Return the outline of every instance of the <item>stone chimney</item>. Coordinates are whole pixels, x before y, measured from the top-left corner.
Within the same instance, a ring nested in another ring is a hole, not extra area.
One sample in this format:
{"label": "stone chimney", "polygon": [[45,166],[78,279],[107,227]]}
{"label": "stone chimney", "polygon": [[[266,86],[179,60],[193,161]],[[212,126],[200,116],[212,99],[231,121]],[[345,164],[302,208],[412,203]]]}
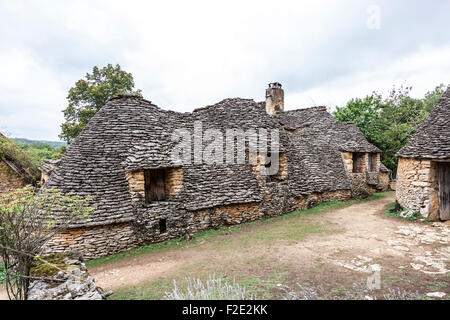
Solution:
{"label": "stone chimney", "polygon": [[270,83],[268,88],[266,90],[266,112],[270,115],[276,115],[284,111],[284,92],[280,83],[276,82],[274,83]]}

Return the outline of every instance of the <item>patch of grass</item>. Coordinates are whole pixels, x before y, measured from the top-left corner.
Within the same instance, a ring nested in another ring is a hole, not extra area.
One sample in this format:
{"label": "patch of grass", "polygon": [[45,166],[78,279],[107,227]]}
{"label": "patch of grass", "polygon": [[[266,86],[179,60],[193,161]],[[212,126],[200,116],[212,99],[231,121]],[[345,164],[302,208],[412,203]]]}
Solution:
{"label": "patch of grass", "polygon": [[330,290],[329,295],[331,297],[344,297],[348,296],[349,292],[348,292],[347,288],[345,288],[342,284],[341,286],[333,288]]}
{"label": "patch of grass", "polygon": [[428,286],[428,289],[431,291],[439,291],[443,289],[444,288],[448,287],[450,285],[447,282],[439,281]]}
{"label": "patch of grass", "polygon": [[124,258],[128,258],[137,256],[153,252],[156,252],[171,248],[175,248],[184,246],[186,242],[183,237],[171,240],[146,246],[139,247],[119,253],[99,258],[88,261],[85,263],[87,267],[92,267],[107,263],[123,260]]}
{"label": "patch of grass", "polygon": [[396,217],[404,219],[410,221],[414,221],[421,220],[426,222],[430,222],[432,221],[427,218],[423,217],[418,211],[414,211],[411,216],[405,217],[402,215],[408,211],[409,210],[402,210],[395,212],[390,212],[394,210],[395,206],[395,202],[390,204],[389,204],[388,208],[384,210],[386,216]]}
{"label": "patch of grass", "polygon": [[410,284],[411,281],[407,278],[395,275],[388,275],[384,277],[382,281],[384,287],[388,288],[400,285],[406,285]]}
{"label": "patch of grass", "polygon": [[257,299],[273,299],[274,295],[273,290],[281,287],[283,283],[285,283],[288,276],[287,272],[281,273],[274,271],[266,278],[259,276],[253,275],[248,278],[244,278],[238,281],[241,286],[246,287],[247,291],[251,294],[257,297]]}
{"label": "patch of grass", "polygon": [[[247,231],[254,226],[264,225],[278,221],[286,221],[287,219],[289,224],[293,223],[289,230],[281,231],[277,231],[273,230],[266,233],[258,232],[248,236],[248,241],[255,239],[262,241],[271,240],[280,237],[292,241],[299,240],[309,233],[316,233],[329,231],[318,225],[313,225],[300,220],[292,220],[293,217],[322,214],[331,210],[341,209],[357,203],[381,199],[386,196],[392,194],[392,192],[380,192],[366,198],[359,198],[346,201],[335,201],[325,202],[309,209],[296,211],[275,217],[267,218],[246,223],[227,227],[221,227],[217,229],[212,229],[196,233],[191,241],[187,241],[182,237],[176,239],[150,245],[140,247],[123,252],[87,261],[86,266],[91,267],[114,262],[148,253],[162,251],[167,249],[180,248],[190,245],[202,244],[206,241],[221,235],[225,235],[243,230]],[[224,245],[229,245],[226,241],[222,241]]]}
{"label": "patch of grass", "polygon": [[173,286],[173,282],[168,279],[159,279],[159,280],[134,286],[127,287],[116,290],[112,296],[107,299],[116,300],[155,300],[160,299],[164,297],[165,293],[171,290]]}

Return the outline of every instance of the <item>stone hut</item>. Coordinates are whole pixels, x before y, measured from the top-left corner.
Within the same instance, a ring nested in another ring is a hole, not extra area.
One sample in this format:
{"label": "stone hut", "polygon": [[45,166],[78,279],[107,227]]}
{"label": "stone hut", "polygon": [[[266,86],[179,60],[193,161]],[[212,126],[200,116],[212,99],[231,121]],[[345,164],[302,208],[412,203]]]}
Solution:
{"label": "stone hut", "polygon": [[53,172],[57,167],[59,164],[60,160],[46,159],[44,159],[44,160],[40,166],[39,165],[39,170],[41,173],[41,178],[40,180],[41,184],[44,184],[50,177]]}
{"label": "stone hut", "polygon": [[397,175],[396,192],[397,200],[401,206],[418,211],[424,216],[432,220],[450,220],[450,87],[434,108],[419,130],[397,154],[399,158]]}
{"label": "stone hut", "polygon": [[17,155],[21,155],[21,153],[11,142],[11,141],[0,133],[0,193],[7,193],[19,188],[21,188],[28,184],[35,184],[35,180],[33,176],[23,164],[21,160]]}
{"label": "stone hut", "polygon": [[[189,237],[196,232],[225,225],[232,225],[312,207],[324,201],[346,200],[354,197],[367,196],[379,189],[384,180],[380,179],[380,150],[368,142],[354,124],[338,122],[323,106],[284,112],[284,96],[280,83],[270,84],[266,92],[266,102],[256,102],[250,99],[233,98],[186,113],[163,110],[143,98],[134,96],[119,96],[111,99],[100,109],[70,146],[44,187],[57,187],[66,192],[93,196],[96,210],[89,218],[77,221],[64,233],[53,240],[49,248],[54,251],[77,250],[89,259],[129,249],[139,245],[153,243],[183,236]],[[263,135],[267,131],[269,149],[264,152],[253,152],[251,134],[242,141],[228,133],[253,132]],[[189,153],[183,153],[183,162],[175,161],[171,154],[180,142],[174,138],[174,132],[187,133]],[[211,141],[215,143],[214,156],[220,155],[214,162],[204,160],[211,149]],[[225,147],[229,142],[233,147],[229,153]],[[240,142],[244,148],[236,147]]]}

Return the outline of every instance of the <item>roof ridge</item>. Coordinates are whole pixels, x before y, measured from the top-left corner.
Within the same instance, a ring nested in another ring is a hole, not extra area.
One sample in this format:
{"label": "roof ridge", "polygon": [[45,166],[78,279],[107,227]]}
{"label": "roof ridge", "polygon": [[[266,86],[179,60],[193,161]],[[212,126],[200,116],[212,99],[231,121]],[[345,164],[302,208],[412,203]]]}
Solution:
{"label": "roof ridge", "polygon": [[255,99],[248,98],[244,98],[237,97],[233,98],[226,98],[214,104],[205,106],[203,107],[196,108],[191,112],[194,113],[200,111],[211,109],[215,107],[219,106],[225,103],[235,101],[252,101],[256,103],[254,100]]}
{"label": "roof ridge", "polygon": [[308,110],[316,109],[320,110],[324,110],[327,111],[327,107],[325,106],[314,106],[312,107],[302,108],[290,110],[285,111],[285,113],[301,111]]}
{"label": "roof ridge", "polygon": [[152,104],[152,102],[151,101],[146,99],[139,95],[133,94],[118,94],[108,99],[107,102],[112,101],[120,100],[125,99],[132,99],[141,100],[146,102],[150,104]]}

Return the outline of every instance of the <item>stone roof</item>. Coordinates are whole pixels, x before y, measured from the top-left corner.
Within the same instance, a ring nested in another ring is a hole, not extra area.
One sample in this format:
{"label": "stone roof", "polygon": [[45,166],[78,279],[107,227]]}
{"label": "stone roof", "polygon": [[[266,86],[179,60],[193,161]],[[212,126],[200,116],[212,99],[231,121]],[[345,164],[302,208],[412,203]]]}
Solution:
{"label": "stone roof", "polygon": [[55,167],[59,165],[60,160],[44,159],[38,169],[43,173],[47,175],[50,175],[55,169]]}
{"label": "stone roof", "polygon": [[381,161],[380,164],[380,172],[390,173],[388,172],[392,171],[386,167]]}
{"label": "stone roof", "polygon": [[[293,196],[297,196],[314,192],[350,189],[351,185],[346,176],[340,151],[378,152],[376,148],[368,143],[356,127],[338,121],[323,108],[312,108],[286,112],[277,117],[268,115],[263,104],[247,99],[236,98],[224,100],[214,105],[196,109],[191,113],[180,113],[161,109],[143,98],[132,96],[122,96],[111,100],[98,111],[64,154],[59,165],[44,186],[57,187],[67,192],[94,196],[97,209],[87,220],[80,221],[77,225],[92,226],[131,221],[135,218],[132,201],[125,175],[127,171],[173,167],[181,166],[171,160],[170,153],[176,143],[171,136],[176,128],[186,128],[192,133],[195,121],[201,121],[203,131],[216,128],[226,136],[226,129],[279,129],[280,152],[285,152],[288,163],[288,184]],[[263,200],[263,193],[259,186],[251,165],[247,164],[218,165],[214,164],[193,164],[183,165],[183,189],[172,201],[187,210],[195,210],[231,204],[259,202]]]}
{"label": "stone roof", "polygon": [[[326,107],[321,106],[284,112],[280,116],[281,123],[287,131],[302,131],[306,129],[312,128],[313,132],[320,137],[320,145],[327,141],[334,144],[340,151],[347,152],[381,152],[378,148],[368,142],[360,130],[351,122],[341,122],[337,120],[327,111]],[[309,140],[314,141],[314,137],[312,135]]]}
{"label": "stone roof", "polygon": [[446,159],[450,158],[450,87],[449,87],[422,125],[416,134],[412,136],[408,142],[397,154],[398,157],[416,158],[442,159]]}

